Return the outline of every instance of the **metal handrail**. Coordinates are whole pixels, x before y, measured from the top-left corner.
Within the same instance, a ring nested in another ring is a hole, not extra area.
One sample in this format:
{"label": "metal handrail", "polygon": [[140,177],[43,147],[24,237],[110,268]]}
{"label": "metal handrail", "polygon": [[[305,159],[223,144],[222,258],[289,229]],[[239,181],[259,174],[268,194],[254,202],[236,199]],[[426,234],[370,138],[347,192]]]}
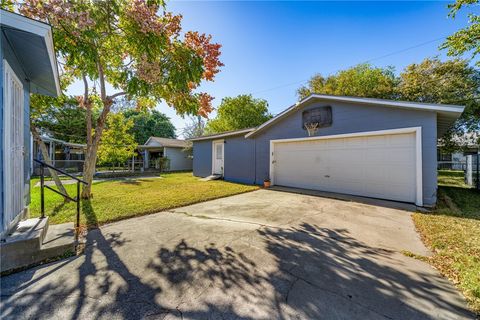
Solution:
{"label": "metal handrail", "polygon": [[49,168],[54,170],[71,178],[86,185],[88,185],[89,184],[85,181],[81,179],[60,169],[48,164],[45,162],[37,159],[33,159],[33,160],[41,165]]}
{"label": "metal handrail", "polygon": [[[76,235],[78,236],[79,229],[80,223],[80,183],[87,185],[89,184],[83,180],[76,177],[62,170],[48,164],[40,160],[34,159],[34,161],[40,164],[41,168],[40,182],[41,184],[41,219],[45,218],[45,208],[44,193],[44,189],[46,188],[74,202],[76,202],[77,206],[76,224]],[[45,174],[44,176],[44,171],[45,167],[54,170],[71,178],[77,181],[77,195],[74,199],[67,194],[65,194],[49,186],[45,185],[44,180]]]}

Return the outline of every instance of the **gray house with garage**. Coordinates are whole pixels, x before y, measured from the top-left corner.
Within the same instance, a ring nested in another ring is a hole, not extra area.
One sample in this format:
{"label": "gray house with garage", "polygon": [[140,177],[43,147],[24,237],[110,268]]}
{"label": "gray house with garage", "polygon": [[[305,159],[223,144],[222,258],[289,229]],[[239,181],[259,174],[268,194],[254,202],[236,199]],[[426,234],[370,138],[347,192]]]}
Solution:
{"label": "gray house with garage", "polygon": [[267,179],[274,185],[339,193],[413,203],[419,206],[433,206],[436,202],[437,180],[437,138],[443,135],[463,111],[464,106],[420,103],[378,99],[312,94],[258,127],[200,137],[193,139],[193,175],[203,177],[214,174],[222,175],[225,180],[249,184],[261,184]]}

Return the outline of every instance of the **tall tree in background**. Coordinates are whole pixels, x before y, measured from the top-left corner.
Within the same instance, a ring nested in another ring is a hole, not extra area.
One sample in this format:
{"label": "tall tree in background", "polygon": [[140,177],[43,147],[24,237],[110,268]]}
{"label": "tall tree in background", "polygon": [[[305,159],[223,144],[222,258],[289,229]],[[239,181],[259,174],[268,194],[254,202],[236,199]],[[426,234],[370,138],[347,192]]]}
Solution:
{"label": "tall tree in background", "polygon": [[461,116],[455,123],[451,130],[443,138],[443,145],[451,149],[455,146],[450,145],[452,134],[462,135],[466,132],[480,132],[480,71],[473,67],[469,66],[468,61],[457,59],[443,62],[436,58],[432,59],[426,59],[419,64],[412,64],[406,67],[404,71],[400,74],[400,81],[397,89],[400,99],[410,101],[433,103],[452,104],[465,105],[465,109]]}
{"label": "tall tree in background", "polygon": [[[211,36],[190,31],[181,34],[181,16],[167,12],[164,1],[158,0],[114,0],[104,1],[26,0],[17,2],[16,6],[20,13],[28,17],[48,22],[53,28],[53,34],[59,61],[64,75],[74,80],[82,80],[84,85],[84,93],[78,100],[80,106],[86,110],[86,125],[87,147],[83,176],[88,183],[82,190],[82,198],[90,198],[91,188],[99,144],[105,127],[108,114],[118,98],[123,96],[138,102],[139,107],[152,107],[164,100],[180,114],[202,115],[206,117],[212,110],[211,102],[213,98],[207,94],[193,91],[203,80],[212,81],[222,65],[219,60],[220,52],[220,44],[211,43]],[[97,98],[100,103],[98,120],[94,121],[92,115],[93,100]]]}
{"label": "tall tree in background", "polygon": [[[43,127],[46,115],[51,115],[63,108],[64,104],[68,101],[68,97],[63,95],[57,98],[41,95],[32,95],[30,102],[30,129],[33,138],[38,145],[44,162],[51,166],[53,165],[47,148],[45,143],[40,136],[48,131],[51,128],[45,128]],[[64,194],[68,195],[67,191],[63,185],[56,171],[52,169],[48,168],[51,177],[59,191]],[[65,80],[61,84],[62,88],[65,86]],[[64,201],[68,202],[68,198],[64,198]]]}
{"label": "tall tree in background", "polygon": [[168,117],[164,114],[156,110],[127,110],[123,113],[125,118],[133,120],[133,126],[131,130],[138,145],[142,145],[147,141],[149,137],[153,136],[157,137],[174,138],[176,137],[175,132],[175,128]]}
{"label": "tall tree in background", "polygon": [[204,119],[202,117],[198,116],[196,117],[191,117],[189,122],[187,123],[186,124],[182,132],[183,137],[186,139],[190,139],[202,136],[205,132],[206,123]]}
{"label": "tall tree in background", "polygon": [[322,94],[378,98],[390,99],[394,97],[396,78],[392,67],[384,68],[375,67],[369,64],[360,64],[351,68],[337,72],[336,74],[325,77],[320,74],[314,75],[309,81],[307,85],[299,88],[297,93],[301,100],[313,93]]}
{"label": "tall tree in background", "polygon": [[[42,133],[44,133],[51,137],[69,142],[86,144],[86,109],[79,108],[77,100],[73,97],[62,98],[53,99],[48,112],[39,113],[35,120],[36,125]],[[92,112],[94,118],[98,117],[98,112],[94,109]]]}
{"label": "tall tree in background", "polygon": [[217,116],[213,119],[207,122],[206,129],[206,133],[214,133],[247,128],[258,126],[273,117],[268,111],[268,104],[266,100],[253,98],[252,95],[240,95],[236,97],[229,97],[223,98],[221,103],[217,111]]}
{"label": "tall tree in background", "polygon": [[134,156],[137,145],[133,135],[130,132],[134,125],[133,120],[127,120],[122,113],[110,113],[107,119],[107,125],[102,138],[98,152],[98,162],[101,164],[111,164],[116,165],[125,163],[126,161]]}
{"label": "tall tree in background", "polygon": [[[200,116],[196,116],[198,117],[190,117],[190,122],[186,123],[184,129],[182,130],[182,134],[185,140],[186,139],[190,139],[194,138],[199,137],[205,134],[205,130],[206,124],[205,120]],[[193,144],[191,141],[187,141],[187,146],[182,150],[188,154],[191,154],[193,151]]]}
{"label": "tall tree in background", "polygon": [[[449,36],[441,47],[444,49],[448,49],[448,55],[453,56],[462,56],[469,53],[471,55],[471,59],[475,59],[480,53],[480,15],[473,13],[469,13],[469,25],[450,36]],[[449,16],[454,19],[459,10],[463,8],[471,8],[475,7],[478,8],[479,0],[458,0],[454,3],[449,5],[450,11]],[[480,60],[476,60],[476,66],[480,68]]]}

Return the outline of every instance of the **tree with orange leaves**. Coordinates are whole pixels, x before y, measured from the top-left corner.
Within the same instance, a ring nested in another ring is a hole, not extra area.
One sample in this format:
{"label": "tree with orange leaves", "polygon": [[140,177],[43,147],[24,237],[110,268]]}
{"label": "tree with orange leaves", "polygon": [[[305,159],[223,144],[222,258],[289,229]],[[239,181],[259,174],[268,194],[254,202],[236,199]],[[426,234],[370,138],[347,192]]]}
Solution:
{"label": "tree with orange leaves", "polygon": [[[79,80],[84,82],[84,94],[78,97],[79,105],[86,109],[87,139],[87,147],[83,178],[89,183],[82,191],[82,198],[91,198],[91,184],[95,170],[98,149],[108,114],[118,98],[122,97],[136,102],[139,108],[154,107],[159,101],[164,101],[182,115],[201,115],[205,117],[212,111],[212,97],[206,93],[194,91],[202,81],[212,81],[223,65],[219,60],[221,44],[213,43],[210,35],[201,34],[195,31],[181,32],[182,15],[175,15],[167,11],[165,2],[160,0],[117,0],[95,1],[41,0],[25,0],[15,3],[16,9],[23,15],[46,22],[52,25],[58,60],[63,79],[71,82]],[[100,109],[100,116],[94,122],[91,111],[94,107]]]}

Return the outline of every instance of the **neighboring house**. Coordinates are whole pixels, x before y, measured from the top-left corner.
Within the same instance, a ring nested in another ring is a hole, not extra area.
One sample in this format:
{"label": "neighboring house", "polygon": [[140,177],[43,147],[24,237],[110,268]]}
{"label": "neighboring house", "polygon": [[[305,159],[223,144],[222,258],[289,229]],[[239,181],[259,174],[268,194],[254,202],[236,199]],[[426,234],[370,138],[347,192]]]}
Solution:
{"label": "neighboring house", "polygon": [[[251,184],[262,184],[264,180],[270,179],[272,185],[318,190],[414,203],[420,206],[433,206],[436,202],[437,178],[437,137],[442,135],[460,115],[464,108],[460,106],[418,103],[376,99],[313,94],[285,110],[275,117],[256,128],[205,136],[193,139],[193,175],[203,177],[215,174],[222,174],[225,180]],[[308,136],[305,126],[317,125],[318,129],[314,136]]]}
{"label": "neighboring house", "polygon": [[438,165],[438,169],[459,170],[466,170],[467,164],[467,155],[474,155],[478,153],[480,149],[479,142],[479,133],[467,133],[463,135],[456,135],[451,138],[459,150],[454,152],[443,152],[441,148],[442,146],[440,143],[438,146],[438,151],[437,155]]}
{"label": "neighboring house", "polygon": [[144,145],[140,145],[138,148],[143,158],[143,166],[144,170],[155,169],[160,169],[161,159],[168,159],[168,166],[165,168],[161,168],[165,171],[188,171],[192,170],[193,163],[192,159],[191,152],[186,149],[190,143],[184,140],[155,137],[150,137]]}
{"label": "neighboring house", "polygon": [[0,121],[1,130],[0,153],[1,172],[0,177],[0,203],[1,211],[0,234],[2,238],[15,226],[17,222],[27,214],[27,210],[30,200],[30,168],[31,158],[30,149],[31,145],[29,123],[29,93],[36,93],[45,95],[56,96],[60,94],[60,89],[52,38],[51,26],[11,12],[0,10],[0,21],[1,33],[0,50],[1,72],[0,83],[2,87]]}
{"label": "neighboring house", "polygon": [[[52,165],[68,172],[78,173],[83,171],[86,148],[86,144],[81,144],[68,142],[50,137],[42,136],[41,138],[47,147],[49,159],[52,161]],[[34,159],[41,160],[43,159],[38,143],[32,138],[31,161],[31,172],[36,175],[40,175],[40,165],[32,160]],[[48,175],[48,170],[44,172]]]}

